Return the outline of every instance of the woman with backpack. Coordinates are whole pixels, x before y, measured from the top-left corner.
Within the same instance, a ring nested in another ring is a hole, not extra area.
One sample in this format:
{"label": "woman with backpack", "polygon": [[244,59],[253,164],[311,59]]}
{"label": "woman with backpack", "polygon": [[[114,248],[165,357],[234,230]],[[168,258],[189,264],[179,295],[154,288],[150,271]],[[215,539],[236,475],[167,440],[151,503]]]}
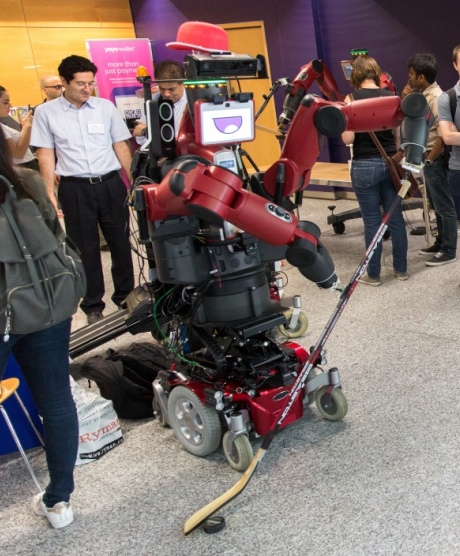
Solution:
{"label": "woman with backpack", "polygon": [[[62,528],[73,522],[73,512],[70,502],[70,496],[74,488],[73,472],[78,450],[78,419],[75,404],[71,394],[69,374],[69,343],[71,324],[71,318],[66,318],[61,322],[28,334],[0,333],[0,381],[4,373],[9,356],[13,354],[27,382],[43,422],[45,437],[46,457],[50,480],[45,492],[35,496],[32,505],[33,510],[37,515],[46,517],[53,528]],[[12,184],[18,199],[30,198],[35,202],[47,226],[58,239],[62,239],[63,232],[60,227],[56,213],[48,198],[43,180],[38,172],[13,166],[13,161],[6,137],[0,127],[0,176],[5,179],[0,179],[0,206],[6,202],[9,189],[6,179]],[[5,311],[6,300],[5,263],[0,268],[0,311]],[[0,250],[9,248],[3,238]]]}

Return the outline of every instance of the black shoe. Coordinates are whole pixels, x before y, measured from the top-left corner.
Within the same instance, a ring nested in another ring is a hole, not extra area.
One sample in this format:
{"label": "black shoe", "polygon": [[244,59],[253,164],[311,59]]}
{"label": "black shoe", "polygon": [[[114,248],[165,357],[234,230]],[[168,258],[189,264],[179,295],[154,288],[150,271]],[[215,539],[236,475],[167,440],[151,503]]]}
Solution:
{"label": "black shoe", "polygon": [[104,318],[102,311],[94,311],[92,312],[87,314],[87,324],[90,325],[91,325]]}
{"label": "black shoe", "polygon": [[457,257],[453,256],[449,256],[441,252],[438,252],[434,257],[425,262],[426,267],[427,266],[438,266],[450,263],[455,261]]}
{"label": "black shoe", "polygon": [[432,255],[437,253],[440,251],[440,247],[436,243],[431,246],[426,248],[423,248],[419,250],[419,254],[424,255]]}

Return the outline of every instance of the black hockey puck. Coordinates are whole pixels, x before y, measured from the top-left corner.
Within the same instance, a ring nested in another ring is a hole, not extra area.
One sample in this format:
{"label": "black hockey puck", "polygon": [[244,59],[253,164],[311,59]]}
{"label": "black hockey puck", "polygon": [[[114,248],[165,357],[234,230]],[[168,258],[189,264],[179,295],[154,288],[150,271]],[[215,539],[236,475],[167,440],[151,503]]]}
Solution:
{"label": "black hockey puck", "polygon": [[204,522],[202,527],[204,531],[208,534],[213,534],[218,532],[224,529],[226,525],[226,522],[224,517],[220,515],[214,515],[209,518]]}

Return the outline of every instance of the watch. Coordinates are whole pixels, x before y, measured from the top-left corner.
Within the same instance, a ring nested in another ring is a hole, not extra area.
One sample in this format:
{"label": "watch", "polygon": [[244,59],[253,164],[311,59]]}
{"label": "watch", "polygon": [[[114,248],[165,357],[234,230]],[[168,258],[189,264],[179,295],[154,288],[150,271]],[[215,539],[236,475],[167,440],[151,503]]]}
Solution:
{"label": "watch", "polygon": [[433,163],[433,161],[429,159],[426,159],[425,161],[425,165],[427,166],[431,166]]}
{"label": "watch", "polygon": [[145,137],[147,134],[147,127],[143,128],[141,131],[141,135]]}

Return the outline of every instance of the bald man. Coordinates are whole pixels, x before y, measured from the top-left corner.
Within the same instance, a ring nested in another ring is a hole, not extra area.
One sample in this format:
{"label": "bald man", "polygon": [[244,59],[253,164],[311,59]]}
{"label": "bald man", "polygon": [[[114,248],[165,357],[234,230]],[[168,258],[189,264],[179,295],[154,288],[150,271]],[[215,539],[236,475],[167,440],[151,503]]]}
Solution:
{"label": "bald man", "polygon": [[53,100],[61,96],[63,90],[63,86],[59,77],[55,75],[48,75],[40,78],[39,84],[42,91],[45,96],[44,102]]}

